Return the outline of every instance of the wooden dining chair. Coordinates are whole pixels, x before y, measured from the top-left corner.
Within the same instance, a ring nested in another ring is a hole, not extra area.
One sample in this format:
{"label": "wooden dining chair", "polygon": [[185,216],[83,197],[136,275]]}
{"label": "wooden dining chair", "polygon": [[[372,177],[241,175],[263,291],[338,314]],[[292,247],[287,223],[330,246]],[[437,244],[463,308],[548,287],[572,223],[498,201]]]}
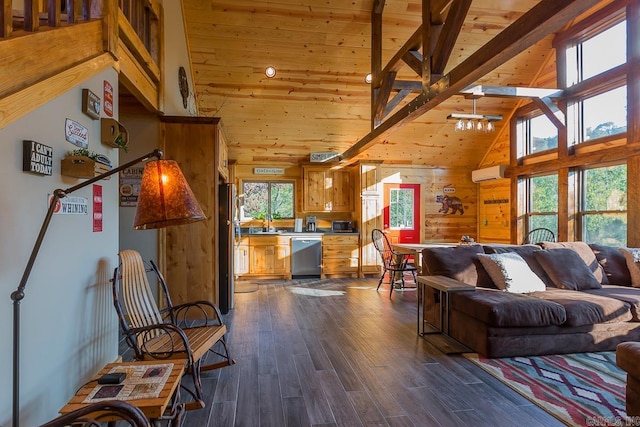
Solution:
{"label": "wooden dining chair", "polygon": [[[182,386],[192,397],[194,401],[185,403],[186,410],[205,407],[201,383],[201,371],[206,371],[234,364],[234,360],[230,357],[225,338],[227,330],[218,307],[209,301],[198,301],[177,305],[172,304],[168,288],[163,276],[153,261],[145,262],[136,250],[124,250],[119,253],[120,265],[115,269],[112,284],[114,304],[125,340],[134,353],[135,360],[187,359],[186,372],[191,374],[193,381],[193,389]],[[159,298],[162,302],[163,308],[159,310],[149,284],[148,274],[159,283]],[[203,364],[206,355],[207,363]]]}
{"label": "wooden dining chair", "polygon": [[372,243],[380,255],[383,269],[377,288],[378,291],[384,279],[385,274],[389,273],[390,287],[390,298],[392,295],[396,274],[400,274],[401,288],[405,288],[405,284],[404,273],[407,272],[411,273],[415,282],[417,283],[417,269],[415,265],[409,262],[412,254],[405,254],[394,251],[385,233],[379,229],[372,230]]}
{"label": "wooden dining chair", "polygon": [[537,228],[533,229],[527,233],[523,240],[522,244],[535,244],[546,241],[551,242],[555,242],[555,235],[553,231],[549,229],[540,227],[542,228]]}

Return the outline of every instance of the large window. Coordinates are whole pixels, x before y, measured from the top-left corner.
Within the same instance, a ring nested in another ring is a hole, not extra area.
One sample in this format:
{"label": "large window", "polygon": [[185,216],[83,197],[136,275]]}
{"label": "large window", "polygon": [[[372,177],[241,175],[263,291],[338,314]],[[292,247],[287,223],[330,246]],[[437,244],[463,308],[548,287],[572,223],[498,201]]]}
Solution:
{"label": "large window", "polygon": [[549,228],[557,237],[558,223],[558,174],[528,178],[527,182],[527,197],[526,232],[530,231],[536,228]]}
{"label": "large window", "polygon": [[242,188],[243,204],[241,211],[241,220],[256,219],[266,219],[268,214],[273,219],[289,219],[294,218],[294,183],[287,181],[245,181]]}
{"label": "large window", "polygon": [[623,133],[627,131],[627,87],[626,85],[583,100],[579,103],[581,112],[581,126],[582,142],[591,140],[611,135]]}
{"label": "large window", "polygon": [[567,69],[567,79],[566,83],[568,87],[588,79],[622,64],[626,63],[626,21],[623,20],[617,24],[588,38],[583,39],[581,42],[570,46],[566,49]]}
{"label": "large window", "polygon": [[414,229],[414,196],[413,189],[409,188],[392,188],[390,191],[390,199],[389,203],[390,215],[390,228],[395,229]]}
{"label": "large window", "polygon": [[581,208],[579,214],[581,226],[581,240],[591,243],[598,243],[617,246],[626,246],[627,226],[627,171],[626,164],[596,168],[583,170],[581,176]]}
{"label": "large window", "polygon": [[552,149],[556,149],[558,145],[558,132],[555,126],[546,115],[539,115],[528,119],[520,120],[518,124],[518,145],[520,148],[518,154],[518,158],[531,154],[533,154]]}

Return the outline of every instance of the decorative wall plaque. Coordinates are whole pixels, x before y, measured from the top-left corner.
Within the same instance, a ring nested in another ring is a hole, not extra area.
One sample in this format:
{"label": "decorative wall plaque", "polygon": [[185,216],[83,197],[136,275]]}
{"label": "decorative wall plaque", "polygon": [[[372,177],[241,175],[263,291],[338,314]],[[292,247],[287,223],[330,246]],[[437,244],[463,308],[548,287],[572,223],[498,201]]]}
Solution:
{"label": "decorative wall plaque", "polygon": [[82,89],[82,112],[84,113],[93,119],[99,119],[100,115],[101,106],[100,99],[98,96],[88,89]]}
{"label": "decorative wall plaque", "polygon": [[33,141],[27,140],[23,140],[23,171],[30,172],[42,175],[52,175],[52,165],[53,151],[52,147]]}
{"label": "decorative wall plaque", "polygon": [[79,147],[84,148],[88,148],[88,129],[79,123],[73,120],[67,118],[65,122],[65,137],[67,141]]}

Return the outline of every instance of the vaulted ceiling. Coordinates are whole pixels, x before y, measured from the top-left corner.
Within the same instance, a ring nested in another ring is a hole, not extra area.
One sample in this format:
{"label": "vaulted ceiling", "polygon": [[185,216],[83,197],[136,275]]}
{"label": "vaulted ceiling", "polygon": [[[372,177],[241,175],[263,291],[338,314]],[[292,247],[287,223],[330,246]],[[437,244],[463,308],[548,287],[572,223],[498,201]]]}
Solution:
{"label": "vaulted ceiling", "polygon": [[[371,133],[371,86],[364,81],[371,68],[372,0],[183,0],[196,97],[200,115],[221,117],[229,145],[229,157],[241,164],[272,164],[282,162],[307,162],[311,152],[334,152],[343,153]],[[489,134],[459,133],[453,131],[453,122],[445,117],[453,112],[472,113],[472,100],[456,94],[379,139],[356,158],[403,164],[430,165],[438,167],[476,167],[501,131],[520,100],[508,97],[483,97],[477,100],[477,113],[482,114],[503,115],[506,119],[497,123],[497,132]],[[445,75],[539,3],[535,0],[472,0],[444,71]],[[549,34],[474,82],[494,86],[526,87],[535,84],[553,88],[555,84],[555,53],[552,48],[553,34]],[[422,23],[422,0],[386,0],[382,16],[382,68],[396,54]],[[397,80],[413,80],[419,83],[420,77],[406,64],[398,71]],[[433,1],[446,16],[451,5],[465,0]],[[266,66],[274,66],[278,70],[275,78],[266,78]],[[420,92],[414,92],[390,114],[395,112]]]}

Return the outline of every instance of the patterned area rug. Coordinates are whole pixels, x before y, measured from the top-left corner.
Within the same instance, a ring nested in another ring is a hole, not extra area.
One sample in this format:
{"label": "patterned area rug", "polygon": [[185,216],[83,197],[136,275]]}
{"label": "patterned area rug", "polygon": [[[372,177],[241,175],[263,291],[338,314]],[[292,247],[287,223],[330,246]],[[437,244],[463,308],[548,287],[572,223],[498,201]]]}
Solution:
{"label": "patterned area rug", "polygon": [[474,354],[465,354],[467,358],[522,395],[566,424],[573,426],[590,426],[623,425],[626,418],[625,399],[626,373],[616,366],[615,359],[615,352],[601,352],[560,355],[487,359]]}

